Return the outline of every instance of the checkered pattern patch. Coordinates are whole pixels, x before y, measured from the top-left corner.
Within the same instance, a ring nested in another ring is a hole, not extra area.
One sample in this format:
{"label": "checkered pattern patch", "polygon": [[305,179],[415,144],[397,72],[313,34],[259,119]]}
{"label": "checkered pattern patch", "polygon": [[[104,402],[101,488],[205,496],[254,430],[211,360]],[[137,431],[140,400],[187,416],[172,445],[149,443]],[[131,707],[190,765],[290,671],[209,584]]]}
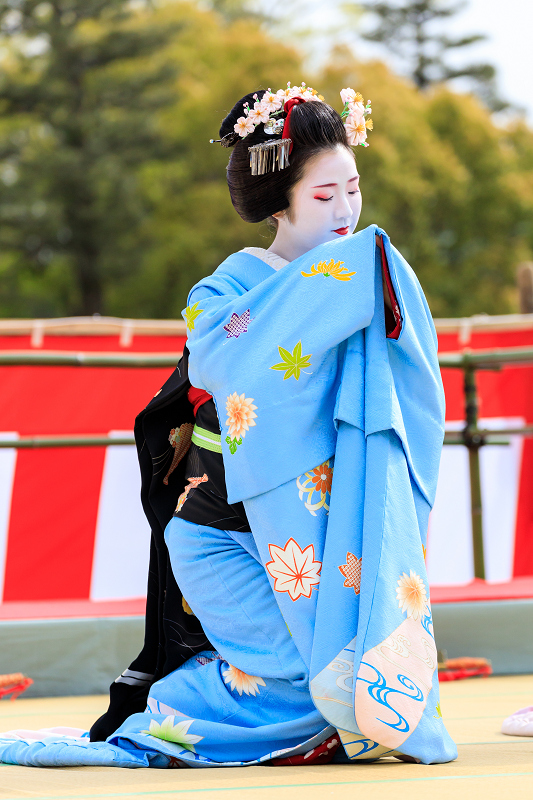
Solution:
{"label": "checkered pattern patch", "polygon": [[233,337],[238,338],[243,333],[247,332],[250,321],[250,309],[248,309],[240,316],[236,313],[232,313],[229,324],[223,326],[225,331],[227,331],[227,338]]}
{"label": "checkered pattern patch", "polygon": [[345,579],[343,586],[349,588],[353,588],[356,594],[360,594],[361,572],[362,557],[357,558],[352,552],[347,552],[347,563],[338,567]]}

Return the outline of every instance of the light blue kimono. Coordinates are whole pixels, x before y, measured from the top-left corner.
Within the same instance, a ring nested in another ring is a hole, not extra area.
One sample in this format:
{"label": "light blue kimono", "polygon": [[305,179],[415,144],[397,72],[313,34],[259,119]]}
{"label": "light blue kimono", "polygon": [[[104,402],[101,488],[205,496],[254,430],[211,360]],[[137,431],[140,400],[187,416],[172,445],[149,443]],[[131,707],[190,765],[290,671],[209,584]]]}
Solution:
{"label": "light blue kimono", "polygon": [[[369,760],[388,755],[406,756],[428,764],[456,759],[457,751],[444,726],[440,713],[436,656],[424,556],[429,513],[434,500],[443,435],[444,407],[434,327],[421,289],[413,272],[381,229],[373,225],[355,235],[319,246],[277,272],[255,256],[237,252],[192,290],[185,315],[189,325],[190,383],[213,394],[219,416],[229,504],[243,500],[252,533],[219,530],[172,518],[165,535],[176,580],[216,650],[200,654],[152,686],[146,713],[131,716],[105,744],[86,740],[0,741],[0,761],[38,765],[99,764],[135,767],[246,765],[308,752],[335,734],[342,741],[344,758]],[[381,234],[403,324],[398,340],[386,339],[380,257],[375,234]]]}

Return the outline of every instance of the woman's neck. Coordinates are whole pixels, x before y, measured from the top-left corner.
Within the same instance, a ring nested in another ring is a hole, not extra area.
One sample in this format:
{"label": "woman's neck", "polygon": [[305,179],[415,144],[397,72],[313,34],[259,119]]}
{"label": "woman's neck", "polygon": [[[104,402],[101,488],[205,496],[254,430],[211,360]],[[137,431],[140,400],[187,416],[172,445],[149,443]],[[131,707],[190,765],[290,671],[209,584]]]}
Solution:
{"label": "woman's neck", "polygon": [[309,247],[304,244],[293,237],[288,235],[283,229],[278,228],[275,239],[267,250],[289,262],[291,262],[308,251]]}

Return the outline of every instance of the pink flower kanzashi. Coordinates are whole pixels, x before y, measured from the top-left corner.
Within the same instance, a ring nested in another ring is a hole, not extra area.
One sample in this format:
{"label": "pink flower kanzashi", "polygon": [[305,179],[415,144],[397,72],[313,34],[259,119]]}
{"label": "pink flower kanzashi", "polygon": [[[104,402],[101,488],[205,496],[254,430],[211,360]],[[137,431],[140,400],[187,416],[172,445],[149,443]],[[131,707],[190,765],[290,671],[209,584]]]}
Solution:
{"label": "pink flower kanzashi", "polygon": [[349,87],[348,87],[341,90],[340,94],[342,102],[350,104],[350,105],[361,104],[362,107],[363,99],[362,95]]}
{"label": "pink flower kanzashi", "polygon": [[354,146],[359,145],[367,140],[367,126],[364,117],[360,115],[350,114],[345,121],[345,126],[349,145]]}
{"label": "pink flower kanzashi", "polygon": [[253,120],[248,117],[239,117],[234,127],[235,132],[239,134],[243,138],[255,130],[255,126]]}
{"label": "pink flower kanzashi", "polygon": [[275,94],[268,90],[263,96],[261,101],[261,105],[265,111],[267,111],[269,115],[280,109],[282,105],[281,99]]}
{"label": "pink flower kanzashi", "polygon": [[286,89],[281,89],[275,94],[279,97],[284,104],[287,100],[299,95],[300,91],[299,87],[291,87],[289,84]]}
{"label": "pink flower kanzashi", "polygon": [[256,425],[255,420],[258,416],[254,413],[257,408],[253,403],[253,398],[246,398],[244,393],[239,395],[235,392],[227,397],[226,406],[227,417],[226,424],[229,427],[228,434],[231,439],[237,439],[244,437],[249,428]]}
{"label": "pink flower kanzashi", "polygon": [[283,548],[269,543],[269,550],[272,560],[265,565],[268,572],[274,580],[274,590],[281,593],[286,591],[294,602],[303,596],[310,599],[312,592],[313,586],[318,586],[320,579],[320,574],[322,563],[314,559],[314,547],[311,543],[303,551],[296,541],[291,537]]}
{"label": "pink flower kanzashi", "polygon": [[225,684],[230,684],[230,689],[238,692],[241,697],[243,693],[254,696],[260,693],[259,686],[266,686],[265,681],[261,677],[249,675],[241,670],[228,663],[228,669],[222,672]]}
{"label": "pink flower kanzashi", "polygon": [[266,123],[269,118],[269,112],[263,107],[261,102],[256,102],[253,108],[249,112],[247,119],[252,121],[256,126],[262,123]]}

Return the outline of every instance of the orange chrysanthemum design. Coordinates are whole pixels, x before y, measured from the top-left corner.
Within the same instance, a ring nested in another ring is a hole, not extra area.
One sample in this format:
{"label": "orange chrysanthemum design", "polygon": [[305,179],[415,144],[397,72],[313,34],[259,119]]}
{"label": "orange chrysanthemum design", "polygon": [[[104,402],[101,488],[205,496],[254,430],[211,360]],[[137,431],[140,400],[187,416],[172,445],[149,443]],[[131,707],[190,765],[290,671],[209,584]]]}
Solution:
{"label": "orange chrysanthemum design", "polygon": [[345,578],[343,586],[349,588],[353,588],[356,594],[360,594],[362,556],[357,558],[352,552],[347,552],[347,563],[339,566],[339,570]]}
{"label": "orange chrysanthemum design", "polygon": [[320,581],[320,574],[322,563],[314,559],[314,545],[308,545],[303,551],[296,541],[291,537],[283,548],[269,543],[269,550],[272,560],[265,565],[268,572],[274,580],[274,590],[281,593],[287,592],[294,602],[302,596],[310,598],[313,587],[318,585]]}
{"label": "orange chrysanthemum design", "polygon": [[[328,460],[310,471],[305,473],[305,481],[303,476],[299,476],[296,481],[300,499],[303,500],[306,494],[308,498],[304,501],[306,509],[315,517],[319,509],[324,508],[327,514],[329,511],[329,506],[328,502],[331,492],[333,471],[333,467],[329,467],[330,461]],[[316,494],[320,499],[313,504],[312,500]]]}
{"label": "orange chrysanthemum design", "polygon": [[237,439],[244,437],[249,428],[256,425],[255,419],[257,416],[254,412],[257,408],[253,403],[253,398],[246,398],[244,393],[239,396],[235,391],[233,394],[227,397],[226,407],[227,417],[226,424],[229,428],[228,432],[230,439]]}
{"label": "orange chrysanthemum design", "polygon": [[319,491],[323,493],[331,493],[333,469],[329,467],[328,461],[312,470],[313,476],[311,480],[315,487],[316,491]]}
{"label": "orange chrysanthemum design", "polygon": [[396,590],[399,607],[407,616],[417,620],[422,617],[427,606],[428,601],[425,584],[421,577],[411,569],[409,576],[404,572],[398,581]]}
{"label": "orange chrysanthemum design", "polygon": [[226,684],[230,683],[230,690],[236,690],[242,696],[243,693],[247,695],[254,695],[259,694],[259,686],[266,686],[265,681],[261,677],[249,675],[241,670],[228,663],[228,669],[222,672]]}

